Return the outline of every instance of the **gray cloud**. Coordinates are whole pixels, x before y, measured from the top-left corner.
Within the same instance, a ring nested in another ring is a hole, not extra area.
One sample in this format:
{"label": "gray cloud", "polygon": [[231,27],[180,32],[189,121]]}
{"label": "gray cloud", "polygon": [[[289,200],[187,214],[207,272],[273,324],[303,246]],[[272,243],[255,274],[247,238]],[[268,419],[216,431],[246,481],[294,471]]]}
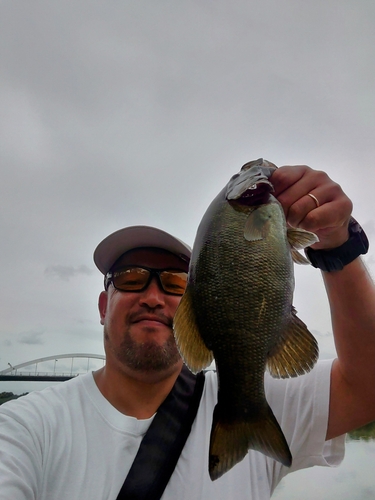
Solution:
{"label": "gray cloud", "polygon": [[47,341],[44,337],[44,332],[38,331],[29,331],[31,332],[27,332],[19,334],[18,338],[18,342],[21,344],[34,345],[42,345]]}
{"label": "gray cloud", "polygon": [[[90,271],[93,249],[109,233],[130,224],[156,225],[192,244],[199,223],[208,204],[244,162],[262,156],[278,164],[306,164],[326,172],[343,187],[354,202],[354,213],[372,241],[375,237],[374,223],[368,220],[375,211],[373,199],[375,143],[375,46],[374,39],[375,3],[350,0],[313,1],[281,0],[265,2],[229,0],[181,2],[141,0],[135,2],[68,0],[62,2],[20,0],[1,2],[0,29],[0,129],[1,145],[0,194],[1,274],[0,301],[2,370],[9,358],[15,364],[34,358],[67,352],[102,352],[102,329],[97,318],[97,296],[102,288],[102,275]],[[297,302],[303,302],[303,319],[317,336],[323,356],[333,351],[327,302],[319,275],[308,270],[300,275]],[[316,499],[312,488],[303,480],[301,495]],[[320,497],[344,498],[327,487]],[[371,245],[366,261],[373,266],[375,255]],[[354,483],[350,498],[357,498],[360,488]],[[299,485],[293,474],[289,489]],[[285,490],[284,498],[294,497]]]}
{"label": "gray cloud", "polygon": [[62,280],[67,281],[71,278],[81,274],[86,275],[91,275],[94,271],[85,265],[78,266],[78,267],[58,265],[54,265],[46,268],[45,271],[45,275],[48,277],[56,277]]}

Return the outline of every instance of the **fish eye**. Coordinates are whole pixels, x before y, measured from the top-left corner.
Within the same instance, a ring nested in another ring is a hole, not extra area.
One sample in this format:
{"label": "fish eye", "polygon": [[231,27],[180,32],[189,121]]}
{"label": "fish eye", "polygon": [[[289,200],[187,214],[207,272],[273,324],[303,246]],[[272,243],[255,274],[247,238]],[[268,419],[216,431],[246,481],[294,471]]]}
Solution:
{"label": "fish eye", "polygon": [[240,176],[240,175],[241,174],[237,173],[235,174],[231,177],[231,181],[234,180]]}

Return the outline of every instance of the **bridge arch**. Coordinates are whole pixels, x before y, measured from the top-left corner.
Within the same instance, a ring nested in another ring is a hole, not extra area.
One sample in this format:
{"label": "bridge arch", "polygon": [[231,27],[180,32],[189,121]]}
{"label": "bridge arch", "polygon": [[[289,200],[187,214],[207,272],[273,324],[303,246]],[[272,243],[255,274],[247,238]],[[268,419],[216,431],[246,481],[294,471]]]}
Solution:
{"label": "bridge arch", "polygon": [[[14,366],[8,363],[9,367],[1,371],[0,372],[0,380],[5,381],[3,380],[46,381],[60,381],[67,380],[76,376],[80,373],[73,373],[73,362],[75,358],[86,358],[88,361],[87,370],[88,372],[89,360],[94,359],[105,360],[105,356],[103,355],[88,353],[70,353],[68,354],[61,354],[34,359]],[[70,373],[56,373],[56,362],[60,359],[72,359]],[[37,373],[38,364],[49,361],[55,361],[55,368],[53,372],[45,372]],[[35,373],[28,373],[22,371],[22,368],[35,365]]]}
{"label": "bridge arch", "polygon": [[49,356],[36,359],[13,366],[11,366],[4,370],[0,371],[0,374],[6,374],[27,366],[40,363],[46,361],[58,359],[71,358],[82,358],[105,359],[104,355],[91,354],[85,353],[71,353],[69,354],[62,354],[53,356]]}

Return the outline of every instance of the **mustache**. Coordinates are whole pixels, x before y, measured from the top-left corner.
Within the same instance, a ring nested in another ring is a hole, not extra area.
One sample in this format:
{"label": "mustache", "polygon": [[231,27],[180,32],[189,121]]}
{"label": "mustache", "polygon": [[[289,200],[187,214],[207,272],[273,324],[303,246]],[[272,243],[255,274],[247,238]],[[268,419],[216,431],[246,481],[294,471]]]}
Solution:
{"label": "mustache", "polygon": [[173,323],[173,318],[166,315],[160,311],[156,311],[152,309],[144,308],[129,314],[129,320],[131,323],[139,321],[148,317],[159,321],[172,329]]}

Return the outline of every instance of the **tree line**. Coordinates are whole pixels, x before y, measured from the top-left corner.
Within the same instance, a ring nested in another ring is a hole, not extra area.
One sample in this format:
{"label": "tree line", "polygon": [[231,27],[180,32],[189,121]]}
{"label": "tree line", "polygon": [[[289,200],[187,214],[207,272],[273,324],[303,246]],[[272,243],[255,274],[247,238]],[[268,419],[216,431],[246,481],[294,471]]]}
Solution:
{"label": "tree line", "polygon": [[18,399],[20,397],[28,394],[29,393],[25,393],[18,395],[17,395],[12,392],[1,392],[0,395],[0,405],[6,402],[14,399]]}

